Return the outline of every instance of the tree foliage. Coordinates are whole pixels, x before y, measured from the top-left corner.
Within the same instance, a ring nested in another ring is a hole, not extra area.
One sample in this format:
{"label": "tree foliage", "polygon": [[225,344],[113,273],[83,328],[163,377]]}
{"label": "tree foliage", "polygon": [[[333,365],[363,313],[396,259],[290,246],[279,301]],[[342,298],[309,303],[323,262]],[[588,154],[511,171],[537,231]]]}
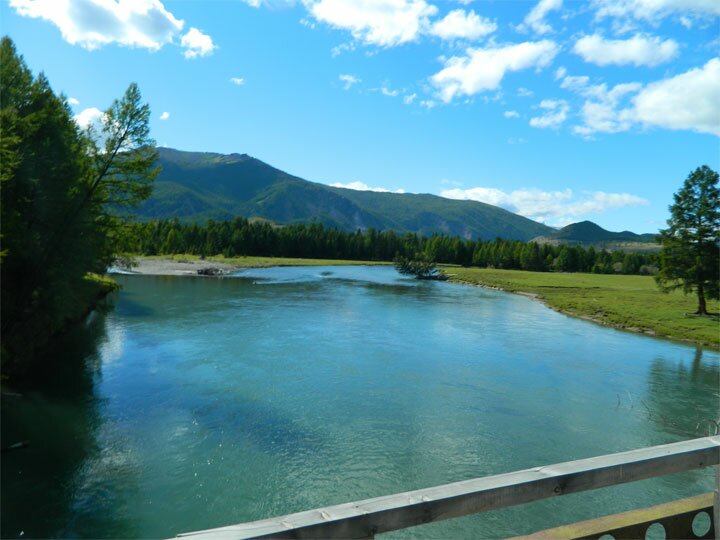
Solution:
{"label": "tree foliage", "polygon": [[6,36],[0,43],[0,220],[2,224],[2,279],[0,284],[2,297],[2,356],[4,368],[15,367],[27,360],[70,320],[79,318],[106,286],[104,281],[88,279],[88,273],[104,273],[122,237],[124,222],[118,215],[118,209],[132,207],[148,197],[156,171],[150,169],[155,158],[154,144],[148,133],[149,108],[141,103],[137,85],[131,84],[123,98],[114,102],[104,115],[99,130],[81,130],[75,121],[64,97],[56,95],[43,73],[34,78],[11,41]]}
{"label": "tree foliage", "polygon": [[427,237],[409,233],[400,235],[391,230],[385,231],[372,230],[347,232],[317,224],[274,225],[264,220],[252,220],[238,217],[230,221],[209,221],[205,224],[183,223],[176,219],[134,223],[122,246],[125,252],[149,255],[179,254],[239,256],[260,256],[391,261],[398,255],[408,258],[415,258],[417,254],[441,264],[527,270],[545,272],[549,271],[638,274],[653,274],[658,264],[658,255],[654,253],[629,253],[618,251],[597,250],[593,247],[540,245],[532,242],[498,239],[492,241],[470,240],[442,235]]}
{"label": "tree foliage", "polygon": [[718,299],[720,292],[720,194],[718,187],[718,173],[706,166],[702,166],[689,174],[682,187],[674,196],[674,204],[670,206],[671,217],[667,222],[668,228],[661,231],[660,240],[662,247],[660,262],[660,271],[656,277],[659,287],[666,292],[681,288],[686,294],[694,291],[698,298],[697,315],[707,315],[706,298]]}
{"label": "tree foliage", "polygon": [[439,280],[448,278],[445,274],[438,270],[436,265],[427,254],[421,253],[417,253],[411,258],[397,254],[393,261],[396,269],[400,273],[404,275],[411,275],[419,279],[434,279]]}

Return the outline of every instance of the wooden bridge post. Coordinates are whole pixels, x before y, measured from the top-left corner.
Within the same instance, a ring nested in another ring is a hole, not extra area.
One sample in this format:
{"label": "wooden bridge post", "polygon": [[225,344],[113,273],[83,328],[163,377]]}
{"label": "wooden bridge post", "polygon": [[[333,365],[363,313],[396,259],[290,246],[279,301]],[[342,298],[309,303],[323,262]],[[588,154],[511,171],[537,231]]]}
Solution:
{"label": "wooden bridge post", "polygon": [[714,491],[713,512],[713,522],[715,534],[715,540],[720,540],[720,465],[717,465],[714,467],[715,471],[715,487]]}

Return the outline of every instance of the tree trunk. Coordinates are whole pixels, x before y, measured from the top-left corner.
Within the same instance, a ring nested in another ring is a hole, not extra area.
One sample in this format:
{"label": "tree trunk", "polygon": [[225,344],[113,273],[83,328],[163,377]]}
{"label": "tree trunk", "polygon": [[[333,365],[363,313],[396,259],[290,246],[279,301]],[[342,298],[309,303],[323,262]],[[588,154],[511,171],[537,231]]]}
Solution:
{"label": "tree trunk", "polygon": [[704,289],[702,284],[698,284],[697,290],[698,298],[698,308],[696,314],[699,315],[707,315],[706,304],[704,293]]}

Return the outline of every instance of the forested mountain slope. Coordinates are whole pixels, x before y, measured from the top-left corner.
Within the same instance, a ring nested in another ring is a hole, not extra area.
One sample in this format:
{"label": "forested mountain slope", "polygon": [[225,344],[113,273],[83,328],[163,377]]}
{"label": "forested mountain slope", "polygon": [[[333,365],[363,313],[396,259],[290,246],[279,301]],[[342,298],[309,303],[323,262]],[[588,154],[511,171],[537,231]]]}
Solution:
{"label": "forested mountain slope", "polygon": [[435,195],[383,193],[336,188],[295,177],[247,155],[186,152],[160,147],[159,165],[163,166],[153,194],[137,212],[139,219],[178,217],[183,222],[229,219],[239,215],[247,218],[260,217],[282,224],[316,222],[348,231],[371,228],[429,235],[439,233],[471,239],[492,239],[497,238],[525,240],[552,233],[551,228],[500,208],[479,202],[450,200]]}

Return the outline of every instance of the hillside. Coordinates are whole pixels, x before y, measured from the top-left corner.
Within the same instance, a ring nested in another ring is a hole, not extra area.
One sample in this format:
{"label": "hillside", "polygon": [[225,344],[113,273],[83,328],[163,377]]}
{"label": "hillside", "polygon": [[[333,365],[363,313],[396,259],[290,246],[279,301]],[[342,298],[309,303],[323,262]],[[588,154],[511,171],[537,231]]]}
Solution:
{"label": "hillside", "polygon": [[573,245],[595,246],[620,249],[625,248],[652,250],[658,248],[654,234],[637,234],[629,231],[611,232],[590,221],[584,221],[571,224],[556,231],[531,239],[538,243],[542,243]]}
{"label": "hillside", "polygon": [[176,218],[186,222],[230,219],[236,216],[259,217],[283,224],[314,221],[348,231],[371,228],[382,230],[391,229],[401,233],[410,232],[428,235],[440,233],[471,239],[493,239],[497,237],[525,240],[552,233],[551,228],[500,208],[479,202],[452,200],[429,194],[399,194],[349,190],[312,182],[291,175],[247,155],[186,152],[161,147],[159,161],[162,171],[155,183],[154,194],[136,211],[139,219]]}

